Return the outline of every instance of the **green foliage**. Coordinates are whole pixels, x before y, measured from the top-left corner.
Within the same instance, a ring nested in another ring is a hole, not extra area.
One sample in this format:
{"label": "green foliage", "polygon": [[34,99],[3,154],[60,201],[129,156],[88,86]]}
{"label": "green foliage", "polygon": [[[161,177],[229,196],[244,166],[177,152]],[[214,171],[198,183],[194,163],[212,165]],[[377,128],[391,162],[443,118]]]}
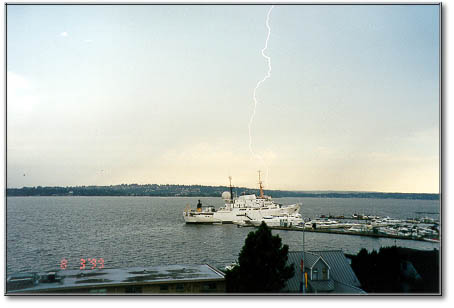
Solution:
{"label": "green foliage", "polygon": [[239,256],[238,265],[226,273],[226,282],[227,292],[254,293],[275,293],[280,292],[283,287],[285,287],[286,281],[294,276],[294,270],[292,265],[286,265],[288,258],[288,245],[282,245],[281,238],[277,235],[273,236],[270,230],[263,221],[258,230],[249,233]]}
{"label": "green foliage", "polygon": [[[148,184],[144,185],[132,184],[120,184],[122,185],[98,186],[79,186],[57,187],[43,187],[39,186],[35,187],[11,188],[7,188],[6,192],[8,197],[19,196],[156,196],[215,197],[219,197],[222,192],[229,190],[228,186],[177,185],[166,185]],[[267,190],[267,193],[271,195],[275,198],[288,197],[336,198],[378,198],[385,199],[389,198],[408,199],[439,200],[439,194],[433,194],[391,193],[347,192],[313,192],[291,191]],[[242,187],[238,187],[234,189],[238,193],[245,192],[259,194],[258,190]]]}
{"label": "green foliage", "polygon": [[[375,250],[369,253],[363,248],[357,255],[352,257],[352,268],[360,281],[363,289],[368,293],[439,293],[439,255],[438,250],[430,251],[422,251],[405,248],[395,247],[389,247],[381,248],[378,253]],[[412,266],[419,276],[417,278],[411,268]]]}

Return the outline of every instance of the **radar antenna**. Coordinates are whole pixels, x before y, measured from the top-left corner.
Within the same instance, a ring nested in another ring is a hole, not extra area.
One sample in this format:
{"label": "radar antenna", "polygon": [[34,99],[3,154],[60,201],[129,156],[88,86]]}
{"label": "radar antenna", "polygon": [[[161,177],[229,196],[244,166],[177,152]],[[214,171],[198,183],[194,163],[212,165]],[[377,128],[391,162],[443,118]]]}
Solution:
{"label": "radar antenna", "polygon": [[262,187],[263,182],[261,180],[261,172],[260,170],[258,171],[259,177],[259,182],[258,182],[260,190],[260,198],[264,198],[263,185]]}

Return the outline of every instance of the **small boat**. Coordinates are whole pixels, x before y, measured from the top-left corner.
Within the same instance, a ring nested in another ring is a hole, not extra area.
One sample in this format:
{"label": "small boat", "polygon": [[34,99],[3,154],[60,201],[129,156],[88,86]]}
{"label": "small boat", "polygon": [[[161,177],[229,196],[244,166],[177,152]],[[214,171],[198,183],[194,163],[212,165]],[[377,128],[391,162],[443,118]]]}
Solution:
{"label": "small boat", "polygon": [[436,243],[440,243],[440,240],[435,238],[423,238],[424,242],[425,241]]}
{"label": "small boat", "polygon": [[256,226],[260,225],[263,221],[267,226],[272,227],[289,227],[296,226],[303,223],[303,220],[301,214],[297,213],[294,214],[277,216],[265,216],[261,219],[252,220],[249,222],[255,226]]}
{"label": "small boat", "polygon": [[381,220],[383,223],[392,224],[397,224],[402,223],[402,221],[397,219],[391,219],[390,217],[386,217]]}
{"label": "small boat", "polygon": [[228,271],[232,270],[235,266],[238,266],[238,263],[234,262],[229,265],[225,266],[225,270]]}
{"label": "small boat", "polygon": [[327,219],[317,219],[307,222],[305,226],[309,228],[324,229],[332,229],[341,228],[345,227],[345,224],[343,224],[335,220]]}
{"label": "small boat", "polygon": [[249,220],[236,220],[238,221],[233,221],[233,224],[235,224],[239,227],[248,226],[252,226],[251,221]]}
{"label": "small boat", "polygon": [[346,230],[349,230],[347,231],[354,232],[363,232],[365,231],[363,227],[364,226],[355,225],[350,228]]}

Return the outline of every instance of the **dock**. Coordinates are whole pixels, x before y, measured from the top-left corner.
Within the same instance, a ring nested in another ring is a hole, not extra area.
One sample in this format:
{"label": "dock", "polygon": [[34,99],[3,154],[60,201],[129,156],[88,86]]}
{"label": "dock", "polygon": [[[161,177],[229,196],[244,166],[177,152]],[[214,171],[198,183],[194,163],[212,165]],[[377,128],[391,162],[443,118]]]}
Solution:
{"label": "dock", "polygon": [[[385,234],[381,233],[352,231],[335,229],[323,229],[303,228],[293,227],[275,226],[271,226],[270,229],[275,230],[294,231],[305,232],[326,233],[335,234],[348,235],[361,236],[365,236],[379,238],[386,238],[406,240],[424,241],[437,242],[437,240],[430,240],[425,238],[405,236],[389,234]],[[248,226],[241,226],[244,227],[253,227],[253,225]]]}
{"label": "dock", "polygon": [[[351,220],[368,221],[372,221],[378,218],[376,217],[378,216],[368,215],[361,215],[359,214],[355,216],[351,215],[352,216],[338,215],[338,216],[328,214],[330,215],[320,215],[319,219],[326,219],[347,220]],[[427,218],[408,218],[401,221],[405,223],[420,224],[439,224],[439,221],[434,219],[430,219],[426,217]]]}

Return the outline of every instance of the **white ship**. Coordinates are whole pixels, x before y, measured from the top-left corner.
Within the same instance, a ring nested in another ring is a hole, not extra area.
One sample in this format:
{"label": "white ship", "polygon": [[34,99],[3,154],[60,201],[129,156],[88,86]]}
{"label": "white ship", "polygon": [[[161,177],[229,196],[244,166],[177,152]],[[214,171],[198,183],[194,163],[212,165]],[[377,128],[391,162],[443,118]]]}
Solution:
{"label": "white ship", "polygon": [[191,210],[189,206],[183,211],[183,216],[186,223],[195,223],[199,224],[203,223],[210,224],[246,223],[252,221],[262,220],[266,216],[283,216],[298,213],[301,205],[300,203],[284,206],[274,202],[270,196],[264,195],[262,183],[259,171],[259,180],[260,196],[257,197],[255,194],[246,195],[242,195],[236,198],[233,197],[233,192],[231,182],[231,177],[229,177],[230,181],[230,192],[221,193],[226,205],[216,210],[213,206],[203,207],[199,200],[196,210]]}

